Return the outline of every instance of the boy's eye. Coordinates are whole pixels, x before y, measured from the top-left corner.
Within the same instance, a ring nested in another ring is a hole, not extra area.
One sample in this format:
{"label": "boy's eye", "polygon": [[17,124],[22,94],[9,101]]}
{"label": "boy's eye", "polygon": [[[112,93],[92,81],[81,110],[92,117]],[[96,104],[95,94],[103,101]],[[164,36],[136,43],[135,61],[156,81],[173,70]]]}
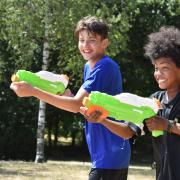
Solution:
{"label": "boy's eye", "polygon": [[163,67],[162,70],[168,70],[170,68],[166,67]]}
{"label": "boy's eye", "polygon": [[90,39],[92,40],[88,40],[91,42],[95,42],[95,39]]}
{"label": "boy's eye", "polygon": [[79,39],[79,42],[84,42],[84,40],[83,39]]}

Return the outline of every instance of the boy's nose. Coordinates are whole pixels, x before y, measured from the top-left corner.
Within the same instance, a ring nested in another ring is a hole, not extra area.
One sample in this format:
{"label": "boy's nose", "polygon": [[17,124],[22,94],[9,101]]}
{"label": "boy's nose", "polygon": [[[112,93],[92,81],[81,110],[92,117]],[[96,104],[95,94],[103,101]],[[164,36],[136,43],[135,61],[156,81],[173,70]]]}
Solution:
{"label": "boy's nose", "polygon": [[157,78],[158,78],[162,77],[163,73],[162,71],[158,70],[154,72],[154,76]]}
{"label": "boy's nose", "polygon": [[164,71],[159,69],[155,71],[155,74],[160,75],[165,74],[162,72]]}
{"label": "boy's nose", "polygon": [[87,46],[91,43],[89,41],[84,41],[84,46]]}

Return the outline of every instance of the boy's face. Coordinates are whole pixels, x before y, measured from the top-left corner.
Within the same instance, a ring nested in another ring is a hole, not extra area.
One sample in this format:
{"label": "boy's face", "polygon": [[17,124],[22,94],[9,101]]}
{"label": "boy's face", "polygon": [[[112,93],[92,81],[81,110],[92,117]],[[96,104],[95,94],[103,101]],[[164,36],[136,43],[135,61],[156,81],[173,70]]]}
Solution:
{"label": "boy's face", "polygon": [[78,45],[80,52],[85,60],[92,61],[96,62],[97,61],[104,56],[105,52],[106,47],[107,49],[108,43],[108,39],[102,39],[100,35],[96,34],[92,34],[90,33],[86,30],[83,30],[79,32],[79,40]]}
{"label": "boy's face", "polygon": [[163,58],[165,57],[157,59],[155,61],[154,68],[155,66],[154,76],[158,84],[160,89],[165,89],[169,90],[178,89],[180,84],[180,68],[178,68],[174,62],[173,62],[171,58]]}

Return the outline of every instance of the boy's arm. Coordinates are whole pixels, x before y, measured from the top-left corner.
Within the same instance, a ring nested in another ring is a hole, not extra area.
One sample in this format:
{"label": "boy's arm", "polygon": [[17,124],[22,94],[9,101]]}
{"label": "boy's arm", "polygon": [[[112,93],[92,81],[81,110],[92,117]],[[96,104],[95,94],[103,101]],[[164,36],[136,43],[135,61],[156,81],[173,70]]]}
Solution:
{"label": "boy's arm", "polygon": [[138,134],[135,129],[130,127],[132,126],[126,123],[118,122],[110,120],[101,116],[102,114],[101,112],[97,110],[92,112],[91,114],[87,114],[87,108],[83,107],[80,108],[80,113],[84,115],[87,120],[92,123],[99,123],[103,125],[113,133],[123,138],[128,139]]}
{"label": "boy's arm", "polygon": [[80,106],[82,106],[82,101],[85,96],[88,96],[88,92],[86,91],[82,88],[80,88],[76,95],[73,97],[64,96],[54,95],[44,91],[37,88],[32,87],[32,86],[25,82],[13,82],[10,87],[19,97],[27,97],[32,96],[37,98],[45,102],[64,110],[76,113],[79,112]]}
{"label": "boy's arm", "polygon": [[110,120],[106,118],[107,119],[105,119],[102,121],[100,123],[110,130],[110,131],[119,136],[123,138],[128,139],[132,137],[137,133],[135,132],[125,123],[118,122]]}
{"label": "boy's arm", "polygon": [[180,135],[180,124],[178,123],[174,120],[173,121],[165,119],[159,116],[155,116],[151,118],[150,118],[145,122],[147,126],[150,131],[157,130],[168,131],[169,133],[173,133],[179,135]]}

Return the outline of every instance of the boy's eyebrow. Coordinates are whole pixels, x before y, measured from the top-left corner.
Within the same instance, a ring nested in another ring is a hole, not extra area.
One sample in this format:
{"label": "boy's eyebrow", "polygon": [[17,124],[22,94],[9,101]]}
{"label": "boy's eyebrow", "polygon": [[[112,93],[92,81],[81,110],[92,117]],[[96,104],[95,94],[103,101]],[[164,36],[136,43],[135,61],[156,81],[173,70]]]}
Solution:
{"label": "boy's eyebrow", "polygon": [[94,33],[88,33],[88,36],[91,37],[96,37],[96,34]]}
{"label": "boy's eyebrow", "polygon": [[168,61],[164,62],[159,63],[161,64],[170,64],[170,62]]}
{"label": "boy's eyebrow", "polygon": [[89,36],[89,38],[93,39],[97,38],[94,36]]}
{"label": "boy's eyebrow", "polygon": [[[162,62],[159,63],[161,64],[170,64],[170,60],[165,60]],[[155,60],[154,65],[156,65],[157,64]],[[172,62],[173,62],[173,61],[172,60]]]}
{"label": "boy's eyebrow", "polygon": [[[97,37],[93,35],[88,35],[88,38],[95,39]],[[84,37],[79,36],[79,39],[84,39]]]}

